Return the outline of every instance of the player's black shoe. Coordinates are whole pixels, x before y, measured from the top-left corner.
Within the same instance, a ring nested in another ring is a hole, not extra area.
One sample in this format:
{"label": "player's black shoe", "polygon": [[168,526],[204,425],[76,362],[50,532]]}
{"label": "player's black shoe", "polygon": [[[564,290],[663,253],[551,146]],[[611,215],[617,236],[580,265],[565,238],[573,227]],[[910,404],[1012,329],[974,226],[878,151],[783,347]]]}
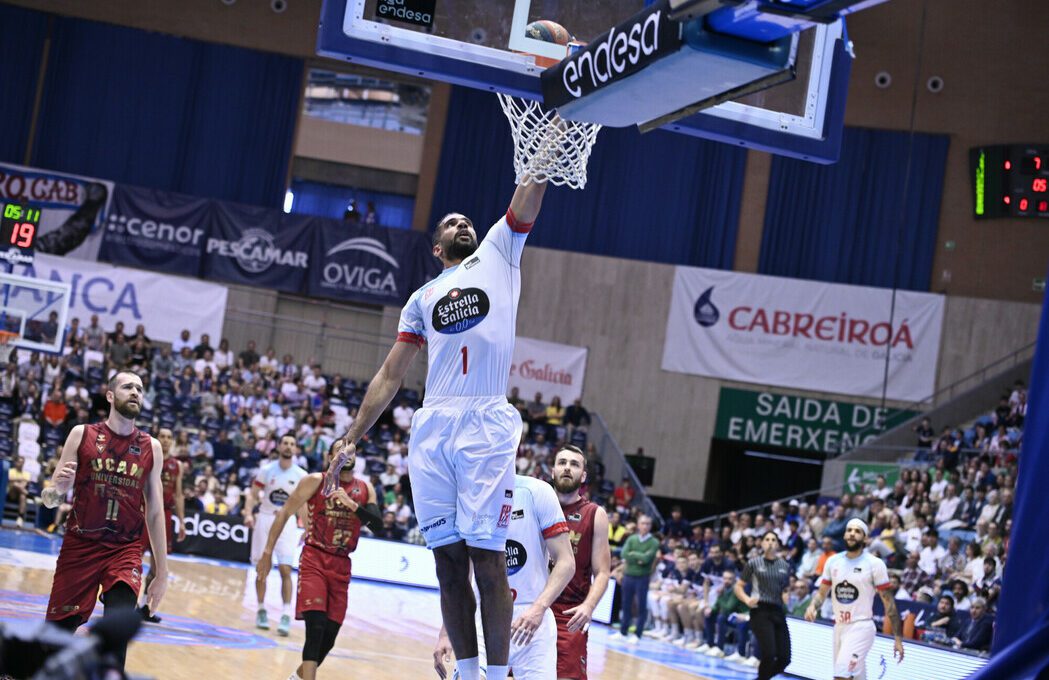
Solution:
{"label": "player's black shoe", "polygon": [[161,622],[161,618],[150,612],[148,605],[144,605],[138,609],[138,611],[142,618],[144,622],[158,624]]}

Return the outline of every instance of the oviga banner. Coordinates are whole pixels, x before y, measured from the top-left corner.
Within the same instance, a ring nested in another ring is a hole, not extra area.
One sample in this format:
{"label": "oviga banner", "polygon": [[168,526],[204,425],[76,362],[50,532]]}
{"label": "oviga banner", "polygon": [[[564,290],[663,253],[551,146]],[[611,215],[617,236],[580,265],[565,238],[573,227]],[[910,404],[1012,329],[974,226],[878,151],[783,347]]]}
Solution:
{"label": "oviga banner", "polygon": [[944,310],[943,296],[896,290],[895,307],[890,289],[835,284],[696,268],[677,267],[675,273],[662,365],[664,370],[756,384],[870,397],[881,397],[886,376],[885,396],[892,400],[921,401],[933,394]]}

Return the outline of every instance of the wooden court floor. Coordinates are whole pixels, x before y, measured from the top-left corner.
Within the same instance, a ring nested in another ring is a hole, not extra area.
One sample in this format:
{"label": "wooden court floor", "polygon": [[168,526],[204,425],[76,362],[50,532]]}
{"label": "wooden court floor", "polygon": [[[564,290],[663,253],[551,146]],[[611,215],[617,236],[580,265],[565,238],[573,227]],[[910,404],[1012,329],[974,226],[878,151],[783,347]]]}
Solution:
{"label": "wooden court floor", "polygon": [[[285,680],[299,663],[304,634],[301,622],[294,622],[290,637],[280,638],[274,632],[280,613],[279,578],[275,571],[268,582],[267,605],[271,622],[271,632],[254,629],[255,601],[252,572],[246,568],[175,556],[171,563],[172,578],[159,614],[164,618],[160,625],[146,625],[129,649],[128,670],[135,674],[166,680],[209,678],[251,678]],[[385,680],[436,678],[430,657],[439,624],[439,602],[435,591],[356,580],[350,586],[348,614],[335,646],[318,673],[321,678]],[[590,677],[599,679],[694,680],[750,680],[756,673],[726,668],[712,660],[659,643],[646,641],[638,648],[627,648],[607,639],[608,628],[597,624],[592,631],[589,652]],[[59,540],[16,536],[29,533],[0,529],[0,620],[9,625],[44,616]]]}

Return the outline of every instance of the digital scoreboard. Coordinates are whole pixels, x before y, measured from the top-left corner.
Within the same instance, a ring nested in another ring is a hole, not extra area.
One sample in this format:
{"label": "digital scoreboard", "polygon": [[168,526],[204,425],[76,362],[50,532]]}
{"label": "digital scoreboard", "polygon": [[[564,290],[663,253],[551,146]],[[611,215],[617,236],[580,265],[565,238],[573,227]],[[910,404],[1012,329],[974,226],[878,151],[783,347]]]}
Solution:
{"label": "digital scoreboard", "polygon": [[27,206],[23,204],[10,202],[0,202],[0,258],[12,264],[19,263],[31,263],[40,223],[40,209]]}
{"label": "digital scoreboard", "polygon": [[1049,218],[1049,145],[1001,145],[970,149],[970,172],[973,183],[974,214],[977,219],[1011,217]]}

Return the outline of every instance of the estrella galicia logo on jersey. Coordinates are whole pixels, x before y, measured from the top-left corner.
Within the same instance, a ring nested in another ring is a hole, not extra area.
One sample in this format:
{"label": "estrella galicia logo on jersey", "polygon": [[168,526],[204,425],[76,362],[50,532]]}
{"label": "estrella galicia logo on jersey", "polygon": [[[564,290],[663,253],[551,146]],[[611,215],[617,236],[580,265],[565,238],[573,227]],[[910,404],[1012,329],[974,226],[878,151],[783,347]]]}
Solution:
{"label": "estrella galicia logo on jersey", "polygon": [[276,489],[270,493],[269,498],[272,503],[276,506],[283,506],[287,502],[289,495],[284,489]]}
{"label": "estrella galicia logo on jersey", "polygon": [[507,570],[507,575],[514,575],[523,568],[527,561],[527,554],[523,545],[517,541],[507,540],[505,547]]}
{"label": "estrella galicia logo on jersey", "polygon": [[468,330],[481,323],[486,317],[490,310],[490,302],[486,293],[478,288],[468,288],[464,289],[454,288],[435,303],[432,315],[432,325],[434,330],[446,334],[457,334]]}
{"label": "estrella galicia logo on jersey", "polygon": [[856,601],[859,595],[858,588],[847,581],[843,581],[835,586],[834,593],[835,599],[842,604],[850,604]]}
{"label": "estrella galicia logo on jersey", "polygon": [[696,322],[703,327],[710,327],[717,323],[720,317],[720,312],[716,306],[711,302],[711,298],[714,287],[712,286],[701,294],[694,306],[694,317]]}

